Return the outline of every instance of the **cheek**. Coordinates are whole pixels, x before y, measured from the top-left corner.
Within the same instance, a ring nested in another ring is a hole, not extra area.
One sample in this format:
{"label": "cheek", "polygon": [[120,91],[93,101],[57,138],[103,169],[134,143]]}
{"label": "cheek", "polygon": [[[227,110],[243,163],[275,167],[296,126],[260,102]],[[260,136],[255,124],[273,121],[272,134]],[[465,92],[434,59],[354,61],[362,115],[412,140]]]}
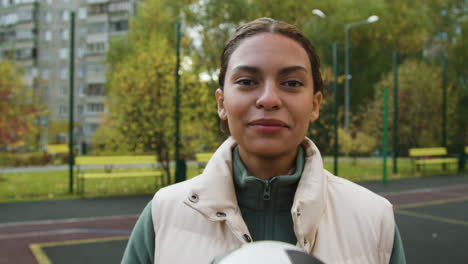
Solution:
{"label": "cheek", "polygon": [[297,113],[293,116],[296,116],[295,123],[296,121],[296,126],[303,132],[302,130],[307,131],[308,128],[310,123],[310,118],[312,114],[312,107],[303,107],[305,108],[300,108],[296,109],[295,113]]}

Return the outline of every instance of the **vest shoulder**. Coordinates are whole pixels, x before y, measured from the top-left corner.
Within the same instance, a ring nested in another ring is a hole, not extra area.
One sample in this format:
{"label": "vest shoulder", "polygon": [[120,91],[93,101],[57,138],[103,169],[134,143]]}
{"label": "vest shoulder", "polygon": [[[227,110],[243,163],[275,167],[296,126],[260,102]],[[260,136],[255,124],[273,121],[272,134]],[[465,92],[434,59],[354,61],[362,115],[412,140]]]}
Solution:
{"label": "vest shoulder", "polygon": [[192,183],[196,181],[198,176],[191,179],[178,183],[173,184],[160,189],[155,194],[153,198],[153,203],[155,202],[159,202],[175,200],[179,200],[185,198],[188,194],[189,187]]}

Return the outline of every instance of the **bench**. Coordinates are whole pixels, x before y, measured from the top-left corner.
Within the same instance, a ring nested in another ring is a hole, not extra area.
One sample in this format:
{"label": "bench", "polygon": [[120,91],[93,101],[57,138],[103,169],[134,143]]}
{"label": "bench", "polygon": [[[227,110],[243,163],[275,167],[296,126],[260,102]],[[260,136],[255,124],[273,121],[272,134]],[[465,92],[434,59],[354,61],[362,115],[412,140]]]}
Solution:
{"label": "bench", "polygon": [[436,147],[434,148],[413,148],[409,149],[409,155],[412,159],[413,163],[418,171],[421,166],[439,164],[445,169],[445,165],[450,164],[458,164],[458,158],[447,157],[447,149],[443,147]]}
{"label": "bench", "polygon": [[51,144],[47,145],[47,152],[51,154],[51,155],[55,155],[61,153],[69,153],[69,148],[67,144]]}
{"label": "bench", "polygon": [[201,171],[206,165],[209,160],[210,160],[214,153],[210,153],[206,152],[204,153],[196,153],[195,155],[196,161],[198,165],[198,171],[201,172]]}
{"label": "bench", "polygon": [[[155,185],[162,186],[162,172],[158,170],[156,166],[157,162],[155,156],[79,156],[75,158],[75,165],[77,169],[77,192],[83,196],[85,189],[85,179],[111,179],[126,178],[149,177],[153,177],[155,180]],[[148,164],[152,165],[151,170],[141,171],[135,171],[129,170],[125,171],[113,171],[114,165],[121,165],[124,164]],[[84,171],[82,167],[85,165],[104,165],[104,172],[90,172]]]}

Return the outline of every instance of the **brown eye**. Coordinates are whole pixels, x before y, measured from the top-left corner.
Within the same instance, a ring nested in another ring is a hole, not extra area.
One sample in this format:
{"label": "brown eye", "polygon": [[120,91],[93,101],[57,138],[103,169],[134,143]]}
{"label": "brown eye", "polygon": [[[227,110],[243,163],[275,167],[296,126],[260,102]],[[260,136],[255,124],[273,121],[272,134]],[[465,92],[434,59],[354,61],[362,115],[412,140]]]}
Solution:
{"label": "brown eye", "polygon": [[235,82],[235,83],[239,85],[246,86],[251,86],[256,84],[256,82],[250,79],[241,79]]}
{"label": "brown eye", "polygon": [[303,86],[303,83],[295,80],[288,80],[290,81],[283,82],[282,85],[288,87],[296,87]]}

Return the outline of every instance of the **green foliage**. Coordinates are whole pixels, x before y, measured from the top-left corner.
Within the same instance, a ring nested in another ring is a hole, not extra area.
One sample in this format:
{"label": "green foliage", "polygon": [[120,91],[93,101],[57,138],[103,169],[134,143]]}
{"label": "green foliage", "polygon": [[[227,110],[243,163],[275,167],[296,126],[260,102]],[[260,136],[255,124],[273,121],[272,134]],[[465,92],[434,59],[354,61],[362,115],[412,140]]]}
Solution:
{"label": "green foliage", "polygon": [[345,132],[343,128],[338,128],[338,134],[340,146],[340,153],[344,153],[348,156],[354,156],[352,157],[361,156],[369,156],[373,150],[377,147],[377,140],[376,138],[365,133],[361,131],[354,132],[354,135]]}
{"label": "green foliage", "polygon": [[36,166],[42,166],[50,164],[52,161],[52,157],[49,153],[45,152],[41,152],[19,153],[10,153],[4,152],[6,153],[0,153],[0,167],[13,167]]}
{"label": "green foliage", "polygon": [[[173,159],[174,152],[175,130],[175,75],[176,57],[174,44],[176,15],[184,1],[144,1],[140,11],[131,24],[131,31],[126,38],[114,41],[108,54],[108,60],[111,66],[108,76],[109,108],[109,113],[104,124],[93,139],[100,145],[103,153],[128,152],[152,152],[156,154],[168,177],[170,179],[169,161]],[[182,156],[189,157],[195,152],[214,148],[217,136],[216,129],[216,119],[212,117],[216,110],[216,103],[214,99],[214,94],[199,77],[200,71],[192,65],[192,60],[183,49],[180,72],[181,106],[181,134]],[[187,48],[187,37],[181,43]],[[150,28],[146,25],[158,25]]]}
{"label": "green foliage", "polygon": [[[441,96],[431,93],[417,92],[409,98],[406,94],[411,90],[440,91],[441,82],[439,67],[412,60],[406,54],[421,54],[424,47],[439,46],[447,50],[451,58],[466,55],[467,41],[464,35],[458,37],[457,43],[438,42],[432,38],[438,32],[444,30],[457,37],[450,25],[458,21],[458,17],[440,15],[440,11],[460,4],[460,0],[449,4],[442,0],[414,1],[397,0],[393,1],[347,0],[304,1],[299,4],[292,0],[247,0],[229,1],[207,0],[203,1],[185,0],[147,0],[139,2],[136,17],[132,20],[129,34],[124,38],[112,40],[107,62],[111,65],[109,72],[110,113],[107,119],[107,126],[98,135],[111,152],[128,151],[155,151],[162,160],[168,160],[173,156],[174,112],[175,26],[178,21],[183,22],[182,55],[183,66],[181,83],[182,93],[182,144],[185,157],[190,157],[196,152],[213,150],[224,137],[219,133],[214,92],[219,87],[215,76],[219,69],[219,57],[225,41],[238,25],[259,17],[268,16],[294,24],[310,38],[316,47],[322,62],[322,72],[326,76],[325,97],[321,110],[321,118],[311,126],[309,134],[324,152],[331,152],[333,140],[333,111],[334,101],[331,80],[331,44],[336,41],[339,45],[339,75],[343,74],[343,64],[344,24],[365,20],[371,15],[379,15],[379,22],[355,27],[350,30],[351,95],[351,107],[354,114],[352,128],[353,139],[362,142],[370,135],[374,136],[377,146],[381,135],[381,87],[391,87],[392,51],[396,49],[401,53],[400,83],[400,147],[404,150],[411,146],[431,144],[440,145],[440,113],[432,121],[432,127],[421,119],[434,116],[434,112],[427,114],[419,102],[431,102],[437,105],[428,108],[439,109]],[[450,128],[455,127],[449,136],[453,141],[467,138],[466,121],[468,89],[462,90],[467,74],[464,59],[449,62],[449,79],[458,81],[451,81],[449,106]],[[322,19],[310,13],[315,7],[324,11],[330,19]],[[339,102],[343,102],[342,83],[340,81]],[[200,81],[200,74],[211,77],[207,82]],[[408,115],[416,116],[417,122],[409,121]],[[462,31],[466,29],[466,22],[462,22]],[[365,115],[358,114],[365,108]],[[356,129],[363,124],[365,129]],[[359,152],[368,152],[369,147]],[[340,105],[340,119],[343,110]]]}
{"label": "green foliage", "polygon": [[[411,59],[402,64],[399,68],[398,127],[399,148],[401,156],[405,154],[410,147],[430,147],[441,146],[442,142],[441,136],[442,126],[442,106],[441,69],[439,65],[417,60]],[[362,115],[362,130],[376,138],[381,138],[382,132],[383,90],[384,86],[389,89],[389,128],[391,132],[393,128],[393,76],[390,72],[382,81],[375,86],[376,92],[375,98],[373,102],[369,104],[366,110]],[[452,117],[456,109],[457,97],[457,92],[452,85],[448,85],[448,115],[449,119],[448,126],[449,130],[457,126]]]}
{"label": "green foliage", "polygon": [[0,137],[0,150],[26,149],[33,141],[38,132],[35,122],[37,118],[43,110],[31,90],[26,88],[22,79],[22,73],[17,70],[15,65],[8,60],[0,61]]}
{"label": "green foliage", "polygon": [[142,153],[143,149],[138,149],[133,148],[126,139],[126,136],[118,129],[114,128],[109,124],[111,120],[105,120],[98,129],[93,136],[92,140],[93,146],[89,154],[96,155],[123,155],[131,153]]}

